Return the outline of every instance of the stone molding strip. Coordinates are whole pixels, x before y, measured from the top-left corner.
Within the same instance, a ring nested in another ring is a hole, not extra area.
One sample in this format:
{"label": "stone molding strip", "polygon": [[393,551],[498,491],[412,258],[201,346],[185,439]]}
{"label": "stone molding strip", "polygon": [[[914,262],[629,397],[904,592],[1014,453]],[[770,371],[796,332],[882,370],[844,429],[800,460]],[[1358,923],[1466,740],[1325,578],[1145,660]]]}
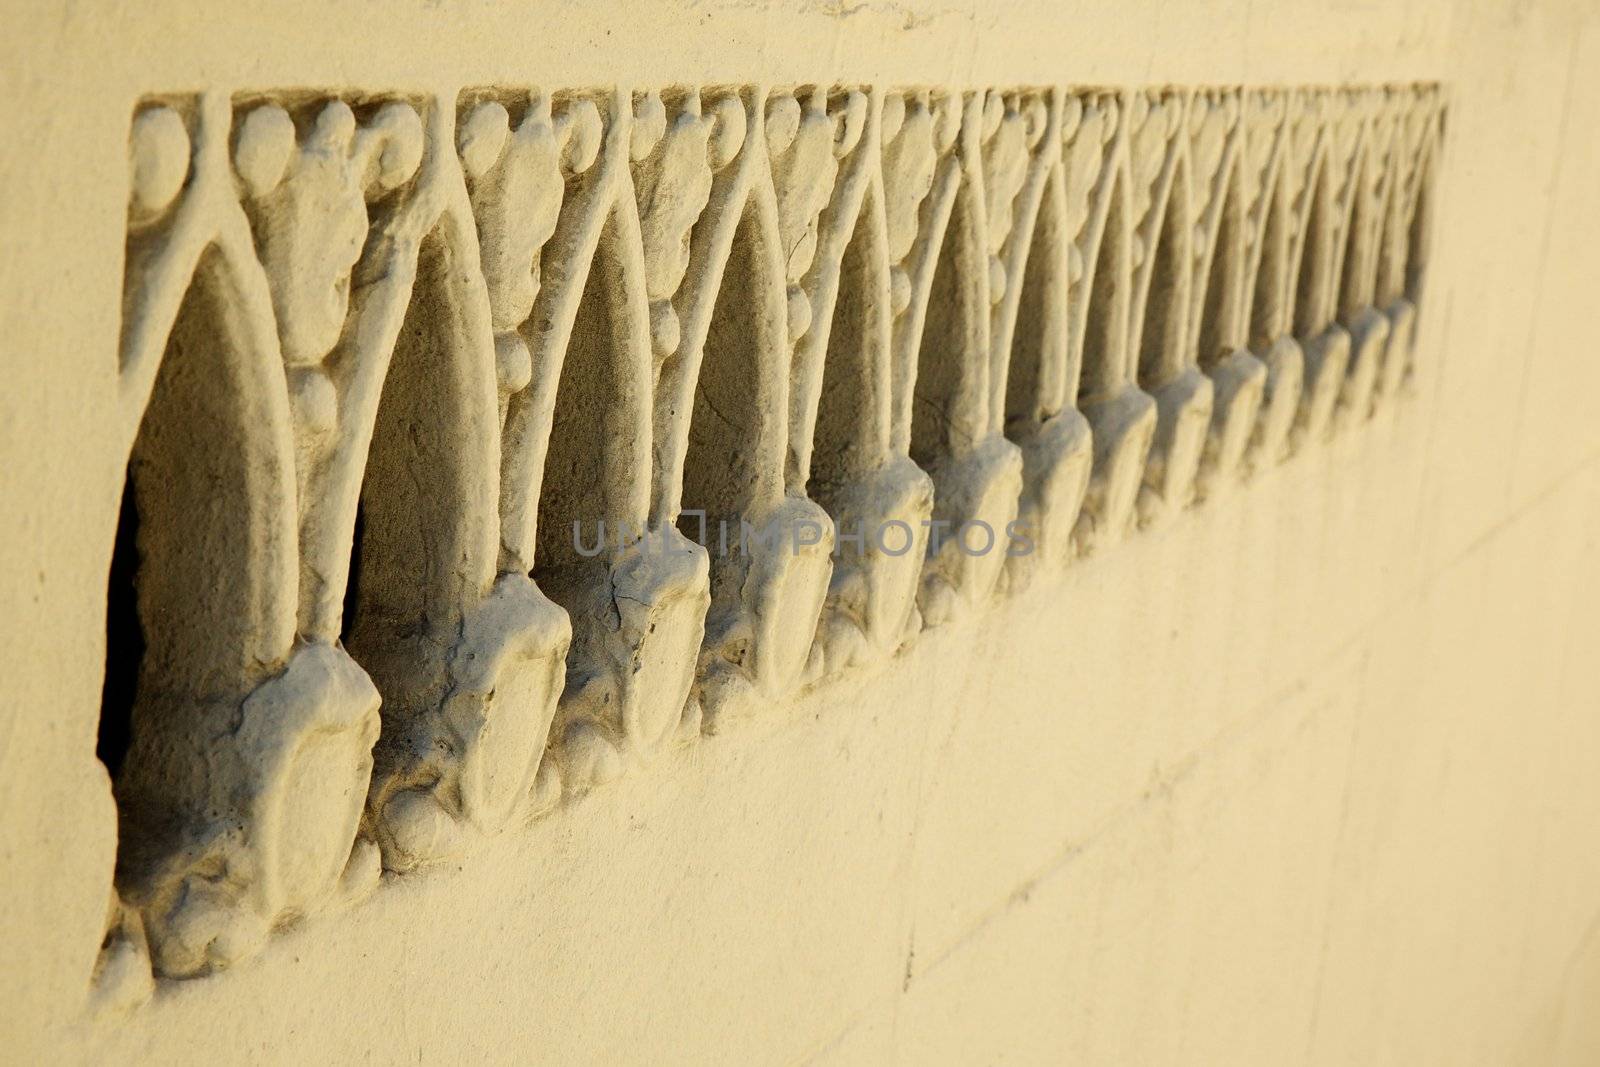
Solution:
{"label": "stone molding strip", "polygon": [[1411,376],[1444,111],[1438,87],[1111,90],[1040,87],[965,92],[833,85],[646,90],[473,88],[448,96],[290,91],[150,97],[133,115],[120,366],[120,438],[130,463],[123,537],[136,544],[137,676],[121,708],[131,742],[113,759],[122,841],[100,981],[138,986],[218,970],[259,950],[274,926],[361,898],[380,876],[437,862],[753,709],[844,671],[1203,500],[1395,402]]}

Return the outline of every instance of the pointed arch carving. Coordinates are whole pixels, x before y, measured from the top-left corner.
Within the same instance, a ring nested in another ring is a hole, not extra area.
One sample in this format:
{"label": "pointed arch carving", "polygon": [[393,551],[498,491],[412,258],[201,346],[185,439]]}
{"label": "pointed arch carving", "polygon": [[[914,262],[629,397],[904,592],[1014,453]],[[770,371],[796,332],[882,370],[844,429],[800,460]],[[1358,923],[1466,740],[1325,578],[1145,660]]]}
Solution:
{"label": "pointed arch carving", "polygon": [[1136,206],[1129,146],[1131,94],[1101,97],[1097,102],[1106,118],[1097,132],[1107,140],[1080,245],[1084,267],[1074,312],[1078,407],[1089,421],[1094,439],[1094,464],[1073,540],[1080,555],[1125,535],[1133,519],[1136,501],[1156,426],[1155,403],[1133,381],[1132,321],[1133,247]]}
{"label": "pointed arch carving", "polygon": [[916,367],[910,441],[910,457],[931,476],[935,489],[918,609],[924,626],[941,624],[987,597],[1000,578],[1005,558],[1000,552],[1016,514],[1022,476],[1022,453],[1002,432],[1007,353],[996,355],[996,341],[1010,342],[1011,324],[1004,302],[1008,266],[1019,271],[1025,252],[1024,242],[1010,243],[1017,195],[1027,182],[1031,155],[1043,139],[1048,116],[1045,101],[1025,93],[967,93],[953,152],[960,174],[943,242],[931,280],[927,315]]}
{"label": "pointed arch carving", "polygon": [[1337,413],[1341,426],[1363,421],[1371,416],[1390,327],[1389,319],[1376,306],[1376,287],[1384,220],[1392,190],[1394,121],[1381,92],[1368,92],[1351,103],[1359,114],[1360,124],[1348,182],[1349,203],[1337,298],[1339,322],[1351,337],[1351,358]]}
{"label": "pointed arch carving", "polygon": [[[141,917],[155,971],[181,977],[222,967],[255,950],[271,928],[372,882],[374,853],[356,843],[357,821],[378,728],[378,693],[344,651],[295,625],[308,560],[300,537],[306,440],[330,414],[328,390],[314,365],[341,325],[343,293],[354,256],[338,244],[294,258],[298,206],[329,195],[355,226],[365,224],[364,184],[383,190],[405,182],[416,165],[415,113],[396,103],[359,126],[349,107],[336,100],[298,124],[277,107],[232,139],[235,107],[224,93],[178,105],[157,105],[137,122],[122,378],[135,503],[140,513],[139,618],[145,648],[132,708],[129,747],[116,783],[122,826],[117,882]],[[245,212],[234,186],[236,169],[279,228],[265,231]],[[154,174],[184,175],[159,196],[137,164],[146,151],[163,157]],[[276,269],[292,263],[302,287],[277,287],[257,257],[257,240]],[[292,333],[281,325],[292,313],[302,328]]]}
{"label": "pointed arch carving", "polygon": [[1396,111],[1394,152],[1391,163],[1391,186],[1379,259],[1376,301],[1390,323],[1389,337],[1377,391],[1379,405],[1394,399],[1411,372],[1426,258],[1432,246],[1433,171],[1440,143],[1442,115],[1437,87],[1411,86],[1391,91],[1390,106]]}
{"label": "pointed arch carving", "polygon": [[1216,488],[1237,480],[1263,404],[1269,373],[1266,364],[1248,349],[1254,279],[1260,267],[1265,228],[1265,181],[1270,170],[1276,119],[1254,95],[1228,92],[1195,94],[1188,123],[1188,135],[1197,166],[1196,196],[1201,205],[1194,253],[1196,287],[1191,308],[1191,343],[1199,366],[1211,379],[1214,393],[1213,412],[1196,480],[1196,494],[1202,500]]}
{"label": "pointed arch carving", "polygon": [[841,287],[828,328],[806,476],[834,525],[839,547],[819,629],[812,672],[828,675],[892,652],[909,630],[920,623],[914,609],[934,497],[932,481],[910,458],[916,368],[934,275],[959,186],[961,165],[954,152],[963,114],[960,97],[931,89],[886,92],[871,100],[863,137],[866,187],[840,262]]}
{"label": "pointed arch carving", "polygon": [[1264,177],[1259,248],[1251,291],[1249,326],[1250,351],[1267,367],[1259,421],[1247,447],[1246,472],[1253,472],[1279,463],[1289,454],[1292,428],[1299,411],[1304,377],[1304,353],[1294,334],[1294,308],[1305,221],[1305,186],[1315,131],[1314,114],[1304,94],[1290,91],[1279,98],[1255,93],[1250,104],[1258,123],[1272,129],[1270,153]]}
{"label": "pointed arch carving", "polygon": [[1064,151],[1085,120],[1085,101],[1057,90],[1049,95],[1046,129],[1032,162],[1018,212],[1018,228],[1007,272],[1011,280],[1001,306],[1007,317],[998,343],[1010,352],[1001,411],[1006,434],[1023,452],[1023,487],[1018,505],[1017,527],[1030,539],[1030,550],[1007,557],[1007,584],[1019,590],[1040,571],[1061,567],[1071,554],[1071,534],[1087,488],[1092,459],[1092,439],[1089,424],[1075,406],[1076,374],[1071,369],[1071,289],[1075,262],[1081,273],[1081,256],[1074,242],[1086,213],[1069,209],[1072,196],[1087,204],[1087,190],[1077,188],[1083,179],[1064,162]]}
{"label": "pointed arch carving", "polygon": [[1162,93],[1136,97],[1130,115],[1137,128],[1130,136],[1131,162],[1137,200],[1143,205],[1135,237],[1136,262],[1128,347],[1140,388],[1155,399],[1157,422],[1138,500],[1138,521],[1149,525],[1189,504],[1211,417],[1213,398],[1211,381],[1196,365],[1193,329],[1195,234],[1200,222],[1187,125],[1195,109],[1192,97],[1185,93]]}
{"label": "pointed arch carving", "polygon": [[1351,335],[1337,320],[1339,288],[1348,241],[1356,154],[1360,144],[1361,118],[1349,93],[1337,92],[1317,99],[1321,114],[1316,145],[1313,149],[1307,186],[1294,310],[1296,334],[1305,357],[1304,392],[1292,433],[1296,442],[1322,441],[1332,432],[1335,409],[1344,388],[1351,357]]}

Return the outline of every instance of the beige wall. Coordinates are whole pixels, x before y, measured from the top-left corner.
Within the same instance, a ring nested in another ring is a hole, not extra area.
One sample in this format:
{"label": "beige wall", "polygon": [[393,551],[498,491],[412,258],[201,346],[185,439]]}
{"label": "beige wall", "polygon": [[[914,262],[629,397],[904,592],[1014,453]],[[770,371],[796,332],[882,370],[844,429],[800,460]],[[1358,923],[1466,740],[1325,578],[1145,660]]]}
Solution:
{"label": "beige wall", "polygon": [[[249,6],[179,17],[177,4],[60,8],[15,0],[0,45],[0,547],[0,1026],[11,1060],[325,1062],[579,1062],[1581,1064],[1600,1062],[1600,606],[1600,361],[1593,352],[1600,256],[1600,14],[1578,3],[1074,4],[425,3]],[[732,729],[434,872],[390,881],[355,911],[314,919],[235,972],[166,986],[129,1019],[95,1019],[84,1008],[115,854],[114,808],[94,752],[105,579],[121,473],[105,429],[113,403],[128,113],[141,93],[217,85],[600,84],[624,77],[643,83],[833,77],[963,85],[1057,82],[1305,83],[1439,78],[1450,90],[1447,153],[1416,394],[1378,419],[980,616],[927,634],[905,655]]]}

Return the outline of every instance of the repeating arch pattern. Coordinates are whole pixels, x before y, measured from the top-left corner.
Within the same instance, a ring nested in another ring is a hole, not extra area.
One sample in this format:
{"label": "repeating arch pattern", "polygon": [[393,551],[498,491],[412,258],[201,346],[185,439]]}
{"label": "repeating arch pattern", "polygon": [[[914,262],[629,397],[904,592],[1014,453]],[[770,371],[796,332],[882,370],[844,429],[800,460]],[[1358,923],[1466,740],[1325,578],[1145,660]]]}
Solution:
{"label": "repeating arch pattern", "polygon": [[1445,109],[1435,86],[1323,90],[801,87],[474,89],[446,95],[279,92],[150,97],[133,116],[120,375],[121,436],[137,518],[139,663],[116,784],[122,829],[113,932],[167,978],[207,973],[255,952],[276,925],[360,898],[380,874],[432,864],[774,699],[894,650],[907,639],[1185,508],[1395,402],[1411,373]]}

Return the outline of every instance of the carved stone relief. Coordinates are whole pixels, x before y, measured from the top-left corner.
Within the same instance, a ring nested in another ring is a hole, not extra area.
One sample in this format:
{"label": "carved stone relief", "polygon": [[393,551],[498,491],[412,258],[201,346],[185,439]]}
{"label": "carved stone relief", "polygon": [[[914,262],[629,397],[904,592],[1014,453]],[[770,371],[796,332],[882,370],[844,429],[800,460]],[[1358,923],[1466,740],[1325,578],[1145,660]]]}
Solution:
{"label": "carved stone relief", "polygon": [[1148,139],[1168,137],[1170,121],[1163,113],[1152,120],[1147,94],[1100,92],[1085,101],[1091,120],[1082,123],[1067,151],[1086,174],[1096,170],[1092,185],[1080,184],[1078,196],[1087,197],[1087,205],[1076,208],[1086,220],[1077,237],[1077,251],[1084,265],[1073,295],[1074,363],[1078,370],[1077,405],[1089,422],[1094,446],[1093,470],[1073,536],[1078,553],[1087,554],[1122,537],[1130,527],[1157,426],[1156,404],[1134,379],[1136,352],[1130,350],[1130,338],[1143,331],[1132,314],[1137,261],[1146,251],[1136,228],[1145,218],[1159,161],[1149,151],[1142,154],[1144,192],[1137,190],[1131,141],[1137,132]]}
{"label": "carved stone relief", "polygon": [[896,649],[907,639],[1197,503],[1395,402],[1411,372],[1445,109],[1436,87],[1311,90],[947,89],[810,85],[606,90],[486,88],[445,95],[278,92],[150,97],[132,115],[120,367],[121,426],[139,559],[134,579],[142,650],[131,706],[131,742],[115,771],[122,846],[98,983],[109,1002],[138,998],[155,975],[188,978],[256,953],[274,927],[362,897],[379,877],[448,858],[723,722]]}
{"label": "carved stone relief", "polygon": [[1253,291],[1250,284],[1256,275],[1263,243],[1266,182],[1276,130],[1274,111],[1278,99],[1259,93],[1201,91],[1192,97],[1188,131],[1196,177],[1197,216],[1191,337],[1198,363],[1213,383],[1213,413],[1195,488],[1201,498],[1236,479],[1260,415],[1268,374],[1267,366],[1247,348]]}
{"label": "carved stone relief", "polygon": [[1157,423],[1138,499],[1138,520],[1145,525],[1186,506],[1193,498],[1194,484],[1210,424],[1213,405],[1213,385],[1196,363],[1192,321],[1196,286],[1193,266],[1197,246],[1203,250],[1210,236],[1204,229],[1201,198],[1214,176],[1217,160],[1215,123],[1202,121],[1198,146],[1190,137],[1191,116],[1208,119],[1206,101],[1186,92],[1133,93],[1127,113],[1134,129],[1129,139],[1134,198],[1133,284],[1129,352],[1138,361],[1137,382],[1156,401]]}

